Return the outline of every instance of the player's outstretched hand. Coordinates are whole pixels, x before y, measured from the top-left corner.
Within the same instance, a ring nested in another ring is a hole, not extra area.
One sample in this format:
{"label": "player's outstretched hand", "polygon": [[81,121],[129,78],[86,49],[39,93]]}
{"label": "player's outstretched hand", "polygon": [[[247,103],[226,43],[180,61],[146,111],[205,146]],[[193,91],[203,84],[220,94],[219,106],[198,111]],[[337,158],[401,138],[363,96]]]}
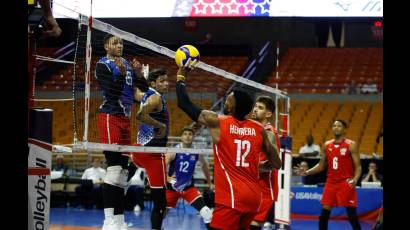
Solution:
{"label": "player's outstretched hand", "polygon": [[295,172],[297,175],[306,176],[306,169],[299,164],[298,165],[293,167],[294,174]]}
{"label": "player's outstretched hand", "polygon": [[172,184],[176,183],[176,176],[174,173],[172,176],[168,176],[167,174],[167,183],[168,181],[171,185]]}
{"label": "player's outstretched hand", "polygon": [[165,137],[166,131],[166,125],[162,123],[161,122],[161,126],[160,126],[158,131],[156,135],[156,138],[161,138]]}

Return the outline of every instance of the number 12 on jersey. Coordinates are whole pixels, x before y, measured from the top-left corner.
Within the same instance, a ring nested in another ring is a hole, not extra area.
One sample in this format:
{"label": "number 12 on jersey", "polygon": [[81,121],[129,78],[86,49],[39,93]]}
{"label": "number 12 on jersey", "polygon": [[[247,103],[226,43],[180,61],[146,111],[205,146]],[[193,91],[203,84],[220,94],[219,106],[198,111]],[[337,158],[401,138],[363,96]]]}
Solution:
{"label": "number 12 on jersey", "polygon": [[181,172],[188,173],[188,170],[187,170],[189,166],[189,162],[185,161],[181,161],[183,162],[180,162],[180,167],[179,171]]}
{"label": "number 12 on jersey", "polygon": [[[241,140],[235,139],[234,142],[237,146],[236,165],[238,167],[249,167],[249,163],[245,161],[246,156],[249,154],[251,146],[250,142],[247,140]],[[244,153],[243,151],[244,149]]]}

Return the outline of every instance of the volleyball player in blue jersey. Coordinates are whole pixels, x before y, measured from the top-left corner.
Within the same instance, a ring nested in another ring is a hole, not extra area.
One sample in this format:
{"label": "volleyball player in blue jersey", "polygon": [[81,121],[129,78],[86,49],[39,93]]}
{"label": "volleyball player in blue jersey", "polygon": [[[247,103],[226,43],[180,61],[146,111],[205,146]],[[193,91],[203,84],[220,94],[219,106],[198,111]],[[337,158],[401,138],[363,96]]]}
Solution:
{"label": "volleyball player in blue jersey", "polygon": [[[137,145],[148,146],[165,147],[167,144],[169,129],[169,116],[166,101],[163,94],[168,91],[168,81],[167,70],[160,68],[149,71],[148,78],[149,88],[142,97],[140,107],[137,113],[137,118],[141,123],[137,137]],[[151,191],[151,195],[154,202],[154,206],[151,215],[151,225],[152,229],[161,229],[163,217],[166,207],[166,198],[165,194],[166,178],[166,169],[164,153],[136,153],[131,153],[132,161],[139,167],[145,168]]]}
{"label": "volleyball player in blue jersey", "polygon": [[[212,212],[205,204],[204,199],[198,190],[194,185],[193,176],[197,162],[200,161],[202,165],[202,169],[207,181],[209,187],[211,188],[211,182],[207,163],[202,155],[186,153],[166,153],[166,162],[169,166],[167,178],[167,188],[166,192],[167,208],[175,208],[177,202],[180,197],[184,199],[199,212],[205,223],[208,227],[212,217]],[[194,133],[194,128],[186,127],[182,129],[181,142],[177,147],[184,148],[192,148],[192,145]]]}
{"label": "volleyball player in blue jersey", "polygon": [[[123,49],[123,42],[121,38],[109,34],[104,37],[104,48],[106,51],[106,56],[101,58],[96,65],[95,76],[101,88],[103,96],[103,102],[99,108],[98,121],[99,134],[101,143],[110,144],[131,145],[130,120],[132,103],[134,103],[134,95],[138,86],[141,90],[145,90],[147,86],[144,78],[140,76],[141,70],[141,65],[135,59],[130,63],[122,57]],[[106,159],[107,171],[102,188],[103,188],[104,213],[105,217],[103,230],[123,230],[127,229],[124,219],[124,189],[128,183],[128,157],[123,156],[121,152],[103,151]]]}

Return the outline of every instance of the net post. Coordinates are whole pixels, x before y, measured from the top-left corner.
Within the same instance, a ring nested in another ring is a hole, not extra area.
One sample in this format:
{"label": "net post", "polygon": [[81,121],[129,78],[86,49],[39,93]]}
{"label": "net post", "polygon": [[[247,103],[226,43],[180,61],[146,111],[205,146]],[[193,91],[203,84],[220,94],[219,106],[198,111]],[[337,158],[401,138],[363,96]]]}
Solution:
{"label": "net post", "polygon": [[90,77],[91,71],[90,73],[92,48],[91,45],[91,40],[92,20],[93,22],[92,13],[92,0],[91,1],[90,12],[89,23],[87,29],[86,53],[86,61],[85,82],[85,104],[84,127],[84,131],[83,142],[87,142],[88,138],[88,134],[89,114],[89,110],[90,104],[89,106],[90,100]]}
{"label": "net post", "polygon": [[290,122],[289,117],[289,109],[290,97],[286,96],[284,99],[284,110],[281,114],[283,117],[284,126],[282,130],[283,146],[281,141],[280,157],[282,162],[282,166],[278,171],[278,182],[279,188],[278,199],[275,205],[275,229],[282,230],[287,230],[291,229],[291,185],[292,169],[291,140],[289,134],[289,126]]}

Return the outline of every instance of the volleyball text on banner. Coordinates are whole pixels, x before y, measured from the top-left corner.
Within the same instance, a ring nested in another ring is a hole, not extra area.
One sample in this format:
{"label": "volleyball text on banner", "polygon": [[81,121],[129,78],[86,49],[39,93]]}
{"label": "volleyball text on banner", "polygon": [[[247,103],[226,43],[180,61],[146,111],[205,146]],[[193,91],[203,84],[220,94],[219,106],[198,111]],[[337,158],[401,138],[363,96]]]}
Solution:
{"label": "volleyball text on banner", "polygon": [[49,229],[49,221],[50,199],[50,192],[51,182],[50,173],[52,157],[52,145],[35,139],[29,139],[28,144],[29,148],[28,165],[28,186],[29,210],[31,210],[29,224],[33,224],[28,228],[31,230]]}

